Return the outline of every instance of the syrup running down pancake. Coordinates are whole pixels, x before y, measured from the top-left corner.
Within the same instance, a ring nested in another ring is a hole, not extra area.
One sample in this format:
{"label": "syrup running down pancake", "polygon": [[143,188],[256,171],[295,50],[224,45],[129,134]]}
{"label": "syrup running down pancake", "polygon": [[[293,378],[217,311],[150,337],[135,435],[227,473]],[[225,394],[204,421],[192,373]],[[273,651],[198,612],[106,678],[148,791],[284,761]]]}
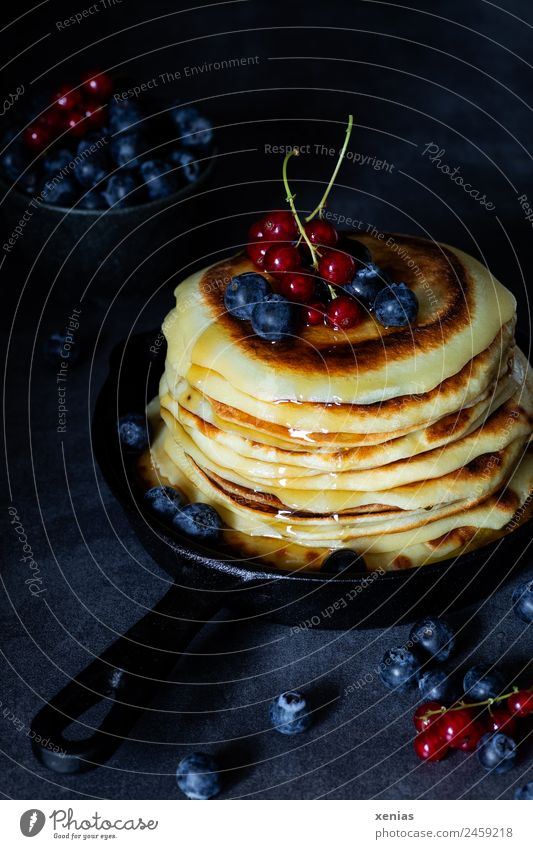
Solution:
{"label": "syrup running down pancake", "polygon": [[224,521],[226,540],[247,557],[267,560],[285,569],[317,568],[330,551],[347,546],[360,554],[369,570],[406,568],[454,556],[514,526],[513,517],[524,515],[533,487],[533,456],[529,450],[533,419],[533,378],[529,364],[514,342],[516,300],[479,262],[461,251],[413,237],[386,235],[382,238],[358,236],[391,279],[405,281],[419,299],[417,321],[404,327],[384,327],[368,312],[357,326],[345,331],[325,326],[303,327],[286,341],[275,344],[254,334],[249,324],[227,313],[223,293],[232,277],[255,269],[250,260],[240,255],[191,276],[176,288],[176,305],[162,324],[169,348],[158,396],[149,408],[155,435],[151,446],[152,478],[179,488],[190,501],[204,501],[215,507]]}

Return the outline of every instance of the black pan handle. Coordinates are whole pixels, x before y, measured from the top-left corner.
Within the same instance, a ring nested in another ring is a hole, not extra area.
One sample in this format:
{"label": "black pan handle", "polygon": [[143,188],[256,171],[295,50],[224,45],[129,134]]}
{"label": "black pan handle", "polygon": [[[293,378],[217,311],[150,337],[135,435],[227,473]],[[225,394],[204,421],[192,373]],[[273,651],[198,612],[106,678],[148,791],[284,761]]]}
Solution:
{"label": "black pan handle", "polygon": [[[55,697],[40,710],[33,720],[31,734],[34,754],[47,768],[60,773],[74,773],[89,770],[104,763],[121,744],[150,702],[157,689],[166,679],[195,634],[222,607],[220,599],[215,593],[202,590],[191,590],[173,585],[162,599],[124,635],[120,637],[64,687]],[[87,732],[87,726],[76,721],[90,708],[102,701],[109,701],[111,706],[99,727],[83,739],[66,739],[64,733],[69,726],[78,725],[81,732]]]}

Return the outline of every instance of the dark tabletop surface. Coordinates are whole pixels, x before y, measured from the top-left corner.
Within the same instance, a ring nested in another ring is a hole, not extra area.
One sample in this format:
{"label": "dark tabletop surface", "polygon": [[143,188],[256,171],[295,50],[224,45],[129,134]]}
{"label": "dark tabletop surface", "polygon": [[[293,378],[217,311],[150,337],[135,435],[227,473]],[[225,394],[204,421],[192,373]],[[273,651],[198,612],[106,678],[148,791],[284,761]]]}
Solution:
{"label": "dark tabletop surface", "polygon": [[[173,775],[179,757],[197,748],[214,753],[228,772],[224,797],[271,798],[510,798],[515,785],[533,779],[533,745],[526,743],[517,768],[503,777],[486,776],[473,756],[454,755],[437,765],[420,765],[412,752],[414,695],[392,695],[376,680],[375,668],[385,649],[405,642],[409,625],[364,631],[292,630],[266,621],[237,621],[225,610],[199,634],[173,672],[173,682],[155,694],[153,706],[106,766],[81,776],[57,776],[34,761],[28,733],[30,720],[42,704],[164,594],[169,580],[141,547],[94,466],[88,424],[112,345],[129,333],[158,326],[171,305],[173,284],[150,259],[135,278],[125,281],[118,273],[94,280],[42,259],[38,228],[29,225],[13,251],[3,256],[1,321],[9,344],[5,392],[7,478],[5,485],[1,613],[0,706],[1,794],[15,798],[180,798]],[[191,200],[172,247],[176,282],[194,263],[204,263],[242,243],[248,225],[263,210],[283,205],[280,157],[265,151],[265,144],[339,145],[347,113],[357,116],[350,150],[393,167],[344,163],[330,208],[382,230],[416,233],[454,244],[483,259],[518,298],[521,329],[530,339],[528,297],[533,237],[519,197],[532,201],[531,115],[533,14],[528,0],[493,4],[482,0],[400,4],[379,2],[280,3],[249,1],[211,5],[185,12],[164,0],[151,5],[124,0],[65,30],[55,23],[72,13],[72,3],[45,4],[3,33],[3,55],[15,57],[7,69],[6,92],[23,82],[28,93],[93,65],[119,68],[140,80],[234,57],[252,57],[241,68],[211,69],[159,86],[158,97],[200,101],[215,123],[220,154],[210,192]],[[499,662],[511,675],[523,671],[533,653],[532,632],[512,615],[509,602],[516,576],[490,598],[454,616],[461,633],[457,667],[477,661]],[[67,377],[67,431],[58,434],[56,375],[39,354],[48,331],[65,326],[74,308],[81,310],[77,343],[85,355]],[[282,737],[269,728],[267,706],[274,694],[295,686],[309,693],[318,712],[314,728],[299,738]],[[314,153],[300,158],[294,183],[301,209],[309,209],[333,166],[331,157]],[[28,568],[6,507],[15,508],[38,566],[43,592],[33,597],[26,583]],[[438,145],[441,161],[459,172],[479,195],[472,197],[423,153],[427,144]],[[4,203],[3,241],[17,223],[9,203]],[[183,223],[190,212],[202,225],[191,233]],[[525,556],[523,574],[533,575],[532,561]],[[502,556],[502,579],[510,565]],[[90,267],[90,237],[84,242]]]}

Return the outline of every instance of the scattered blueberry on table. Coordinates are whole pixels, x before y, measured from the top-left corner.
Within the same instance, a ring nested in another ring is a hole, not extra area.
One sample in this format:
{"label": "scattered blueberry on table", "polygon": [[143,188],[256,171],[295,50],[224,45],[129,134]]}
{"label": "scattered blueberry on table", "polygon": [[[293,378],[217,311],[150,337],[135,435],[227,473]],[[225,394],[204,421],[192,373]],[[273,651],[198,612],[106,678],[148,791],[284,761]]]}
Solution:
{"label": "scattered blueberry on table", "polygon": [[433,617],[428,616],[414,625],[410,632],[410,641],[437,662],[444,662],[450,657],[454,650],[455,646],[455,635],[453,629],[447,621],[441,618]]}
{"label": "scattered blueberry on table", "polygon": [[504,733],[497,733],[495,734],[487,733],[482,736],[477,748],[477,757],[482,767],[497,774],[502,774],[508,772],[514,765],[516,758],[516,745],[515,741]]}
{"label": "scattered blueberry on table", "polygon": [[186,756],[179,762],[176,772],[176,780],[179,788],[189,799],[198,800],[207,800],[216,796],[221,792],[222,783],[218,765],[214,758],[204,753],[198,752]]}
{"label": "scattered blueberry on table", "polygon": [[418,680],[419,695],[427,701],[437,701],[447,703],[453,702],[457,694],[455,683],[452,676],[448,672],[440,668],[435,669],[428,669],[421,673]]}
{"label": "scattered blueberry on table", "polygon": [[484,701],[488,699],[497,697],[503,690],[505,682],[500,672],[485,665],[480,664],[473,667],[466,672],[464,677],[463,684],[465,695],[473,701]]}
{"label": "scattered blueberry on table", "polygon": [[526,623],[533,623],[533,579],[517,586],[514,591],[512,596],[513,610],[516,616]]}
{"label": "scattered blueberry on table", "polygon": [[524,785],[516,788],[514,796],[514,800],[533,800],[533,780]]}
{"label": "scattered blueberry on table", "polygon": [[300,692],[294,691],[288,691],[277,696],[271,703],[269,712],[271,721],[274,728],[281,734],[289,736],[296,735],[304,732],[309,728],[312,723],[312,715],[310,714],[306,698]]}
{"label": "scattered blueberry on table", "polygon": [[419,661],[415,654],[407,648],[401,647],[388,649],[378,667],[379,675],[383,684],[389,689],[399,690],[403,690],[417,683],[420,665]]}
{"label": "scattered blueberry on table", "polygon": [[145,416],[138,414],[127,414],[119,418],[118,425],[118,435],[121,444],[126,453],[139,453],[147,449],[149,444],[149,435]]}

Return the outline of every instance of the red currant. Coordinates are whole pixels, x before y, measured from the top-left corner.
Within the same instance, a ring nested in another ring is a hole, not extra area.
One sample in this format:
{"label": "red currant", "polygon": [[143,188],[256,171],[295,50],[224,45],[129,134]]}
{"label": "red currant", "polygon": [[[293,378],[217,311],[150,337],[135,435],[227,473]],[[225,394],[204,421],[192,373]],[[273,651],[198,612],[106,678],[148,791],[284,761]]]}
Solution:
{"label": "red currant", "polygon": [[301,273],[292,273],[284,276],[281,285],[281,291],[284,296],[290,300],[305,304],[310,302],[313,298],[315,294],[315,277]]}
{"label": "red currant", "polygon": [[360,322],[362,315],[361,309],[355,300],[348,295],[342,295],[331,301],[327,309],[327,318],[329,323],[336,329],[348,329],[353,327]]}
{"label": "red currant", "polygon": [[267,214],[263,220],[265,230],[266,238],[273,241],[285,241],[289,242],[296,238],[298,230],[296,222],[292,214],[287,211],[274,211]]}
{"label": "red currant", "polygon": [[304,317],[305,323],[309,326],[316,326],[324,323],[324,321],[326,310],[326,306],[320,302],[313,302],[304,307]]}
{"label": "red currant", "polygon": [[100,72],[96,72],[85,75],[82,81],[84,91],[92,97],[101,102],[106,100],[111,94],[113,90],[113,84],[112,80],[107,74]]}
{"label": "red currant", "polygon": [[246,253],[258,267],[262,267],[264,263],[264,258],[267,251],[270,246],[269,242],[263,242],[265,235],[263,220],[260,220],[253,223],[250,227],[248,233],[248,244],[246,248]]}
{"label": "red currant", "polygon": [[84,112],[76,109],[68,114],[66,122],[66,129],[75,137],[79,137],[83,136],[88,126],[88,122],[84,121]]}
{"label": "red currant", "polygon": [[264,262],[264,266],[265,270],[274,275],[295,271],[301,266],[301,258],[297,249],[293,245],[283,243],[281,244],[275,244],[269,247],[265,255]]}
{"label": "red currant", "polygon": [[440,736],[435,725],[418,734],[414,741],[414,746],[417,756],[422,760],[432,762],[440,761],[447,756],[449,746],[447,742]]}
{"label": "red currant", "polygon": [[304,227],[306,234],[313,245],[321,245],[327,247],[333,247],[337,244],[338,238],[338,234],[335,228],[328,222],[322,219],[315,219],[306,223]]}
{"label": "red currant", "polygon": [[355,264],[354,260],[349,254],[334,250],[326,250],[323,254],[319,262],[319,271],[321,276],[329,282],[334,284],[341,285],[351,281],[355,273]]}
{"label": "red currant", "polygon": [[444,708],[439,702],[431,701],[418,707],[413,717],[414,724],[417,731],[420,732],[425,730],[442,717],[442,713],[426,716],[429,711],[440,711]]}
{"label": "red currant", "polygon": [[472,713],[467,709],[461,709],[459,710],[449,711],[443,716],[439,722],[438,728],[439,732],[452,748],[460,748],[463,739],[470,731],[475,721]]}
{"label": "red currant", "polygon": [[85,121],[89,129],[99,129],[105,124],[106,109],[96,102],[87,102],[83,107]]}
{"label": "red currant", "polygon": [[464,752],[471,752],[475,750],[479,741],[485,732],[485,729],[482,723],[478,720],[474,720],[464,732],[459,737],[454,737],[450,745],[453,749],[458,749]]}
{"label": "red currant", "polygon": [[45,148],[50,142],[52,139],[52,133],[50,128],[45,121],[41,121],[29,126],[24,132],[24,141],[26,146],[35,152],[39,152]]}
{"label": "red currant", "polygon": [[520,717],[524,717],[533,713],[533,690],[521,690],[511,695],[507,701],[508,710],[515,716]]}
{"label": "red currant", "polygon": [[492,711],[488,716],[487,724],[489,732],[503,732],[512,737],[516,729],[516,725],[517,725],[515,717],[508,712],[505,708],[499,707],[493,707]]}
{"label": "red currant", "polygon": [[54,107],[64,112],[70,112],[81,103],[81,95],[78,89],[73,89],[69,86],[63,86],[56,94],[54,98]]}

